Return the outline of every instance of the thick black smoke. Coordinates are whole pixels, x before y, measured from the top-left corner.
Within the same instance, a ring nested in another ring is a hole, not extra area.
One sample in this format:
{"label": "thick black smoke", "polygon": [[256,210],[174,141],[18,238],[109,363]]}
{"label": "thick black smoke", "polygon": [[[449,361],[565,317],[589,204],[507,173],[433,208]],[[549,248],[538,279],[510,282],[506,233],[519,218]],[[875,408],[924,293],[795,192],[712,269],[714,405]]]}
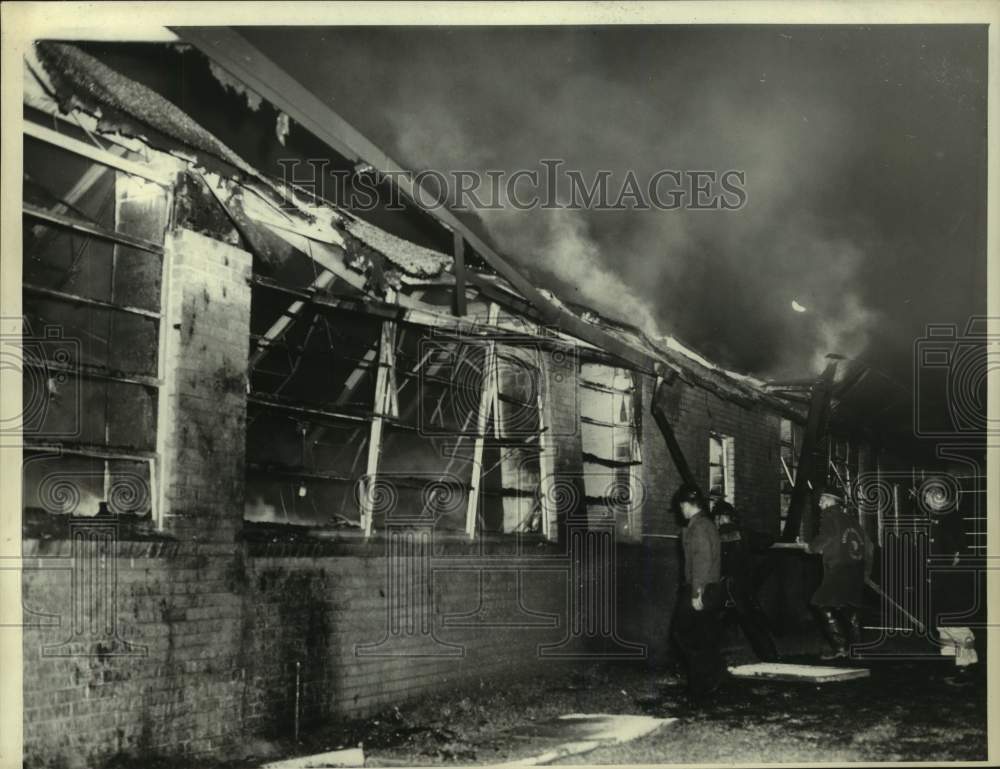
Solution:
{"label": "thick black smoke", "polygon": [[[972,28],[619,28],[595,28],[247,30],[248,36],[406,166],[439,170],[538,169],[541,158],[559,158],[588,178],[603,168],[619,181],[631,170],[642,180],[661,168],[745,172],[748,203],[740,211],[483,211],[480,216],[502,251],[547,278],[561,296],[677,337],[729,367],[766,375],[800,374],[815,367],[827,351],[861,357],[877,343],[882,364],[896,356],[903,366],[924,323],[958,320],[984,303],[985,32]],[[808,311],[793,312],[793,299]]]}

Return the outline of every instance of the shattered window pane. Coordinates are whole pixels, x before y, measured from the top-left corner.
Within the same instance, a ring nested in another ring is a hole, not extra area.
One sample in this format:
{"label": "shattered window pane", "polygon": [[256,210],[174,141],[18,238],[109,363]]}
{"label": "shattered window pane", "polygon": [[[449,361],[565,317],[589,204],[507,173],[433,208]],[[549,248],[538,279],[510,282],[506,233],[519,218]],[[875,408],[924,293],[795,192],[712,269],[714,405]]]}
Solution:
{"label": "shattered window pane", "polygon": [[[99,501],[107,501],[111,513],[145,516],[152,512],[155,495],[151,487],[151,456],[156,448],[158,353],[163,261],[160,254],[89,235],[30,216],[31,207],[93,227],[162,245],[167,224],[168,192],[164,187],[28,136],[24,141],[24,202],[30,213],[23,218],[24,399],[31,409],[25,409],[24,432],[28,445],[59,445],[66,455],[54,457],[25,453],[25,509],[58,514],[94,515]],[[50,496],[54,483],[62,496]]]}
{"label": "shattered window pane", "polygon": [[723,498],[731,503],[735,500],[732,478],[733,472],[733,438],[712,432],[709,437],[709,497],[712,502]]}
{"label": "shattered window pane", "polygon": [[588,517],[593,522],[613,520],[620,535],[635,538],[641,531],[641,498],[638,468],[641,461],[634,401],[634,388],[631,374],[625,369],[594,363],[584,363],[581,367],[578,396],[581,419],[581,438],[584,461],[583,465]]}
{"label": "shattered window pane", "polygon": [[433,520],[438,531],[464,531],[469,491],[471,483],[474,438],[470,435],[428,435],[405,426],[387,423],[383,430],[379,482],[392,495],[386,504],[377,505],[373,519],[375,530],[379,530],[386,519],[393,517],[423,516]]}
{"label": "shattered window pane", "polygon": [[[284,310],[269,327],[254,336],[251,346],[251,392],[343,413],[370,413],[372,409],[380,329],[379,320],[364,315],[299,305],[296,312],[289,312],[294,300],[281,294],[277,300],[284,303]],[[270,303],[275,301],[275,292],[254,290],[252,316],[256,315],[259,307],[258,296]]]}
{"label": "shattered window pane", "polygon": [[485,345],[478,341],[457,339],[433,329],[407,324],[400,324],[397,335],[395,378],[400,423],[420,429],[423,433],[448,437],[469,436],[475,433],[485,357]]}
{"label": "shattered window pane", "polygon": [[160,185],[133,175],[119,171],[116,175],[116,196],[117,208],[115,220],[116,231],[130,236],[162,245],[167,221],[167,199],[164,189]]}
{"label": "shattered window pane", "polygon": [[[247,425],[247,489],[245,519],[253,522],[286,523],[309,526],[359,528],[358,484],[367,471],[367,451],[371,421],[348,419],[349,415],[371,416],[382,322],[369,316],[303,303],[285,293],[257,285],[252,292],[250,373],[251,393]],[[253,402],[254,396],[275,403]]]}
{"label": "shattered window pane", "polygon": [[103,301],[111,301],[114,246],[111,242],[55,226],[42,224],[28,218],[24,220],[23,235],[23,279],[25,283],[53,290]]}
{"label": "shattered window pane", "polygon": [[100,502],[105,499],[105,463],[103,459],[70,455],[56,456],[28,452],[25,456],[23,467],[24,508],[26,512],[40,512],[56,515],[92,516],[98,512]]}
{"label": "shattered window pane", "polygon": [[499,418],[500,436],[504,438],[528,437],[537,435],[539,429],[538,414],[540,394],[542,390],[541,373],[538,366],[536,350],[520,348],[504,344],[498,344],[496,351],[499,393]]}
{"label": "shattered window pane", "polygon": [[115,229],[115,191],[117,172],[110,167],[34,138],[24,137],[24,199],[26,203],[55,213],[63,214],[84,220],[111,230]]}

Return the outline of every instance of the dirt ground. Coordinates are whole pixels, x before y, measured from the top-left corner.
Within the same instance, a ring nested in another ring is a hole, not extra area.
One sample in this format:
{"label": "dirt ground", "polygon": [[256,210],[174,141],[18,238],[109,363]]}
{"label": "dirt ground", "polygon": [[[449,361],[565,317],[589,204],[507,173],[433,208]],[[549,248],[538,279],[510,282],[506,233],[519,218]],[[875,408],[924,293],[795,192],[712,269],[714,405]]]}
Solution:
{"label": "dirt ground", "polygon": [[[684,692],[683,678],[676,673],[651,672],[643,663],[587,664],[526,681],[482,680],[475,685],[423,698],[357,721],[340,720],[306,730],[298,746],[289,741],[248,741],[243,754],[211,765],[220,769],[250,769],[271,760],[363,745],[367,766],[403,766],[487,764],[522,759],[543,752],[528,733],[532,725],[570,713],[636,714],[678,719],[651,734],[622,745],[604,747],[557,762],[564,764],[676,763],[778,763],[876,761],[986,760],[986,662],[960,674],[949,659],[917,660],[886,660],[857,663],[872,670],[870,678],[823,684],[730,680],[715,705],[691,709]],[[176,759],[157,763],[146,760],[141,765],[176,769],[187,764]],[[787,657],[790,662],[817,663],[816,657]],[[112,764],[117,768],[132,765],[123,760]]]}
{"label": "dirt ground", "polygon": [[947,660],[915,661],[870,662],[871,678],[823,684],[731,680],[718,704],[695,711],[688,706],[679,676],[654,676],[637,666],[601,666],[570,678],[505,684],[487,681],[459,695],[429,698],[405,708],[395,709],[345,731],[346,724],[308,739],[317,751],[364,742],[368,766],[496,763],[538,754],[523,726],[570,712],[642,714],[680,719],[654,733],[623,745],[604,747],[561,763],[580,763],[801,762],[986,760],[986,698],[985,665],[962,675]]}
{"label": "dirt ground", "polygon": [[871,678],[819,685],[800,683],[731,681],[719,705],[694,712],[682,703],[671,686],[643,704],[648,714],[679,717],[678,721],[649,736],[624,745],[598,749],[586,755],[585,762],[597,764],[669,762],[715,763],[732,762],[816,762],[985,760],[986,756],[986,702],[985,665],[971,675],[959,674],[947,662],[883,662],[871,665]]}

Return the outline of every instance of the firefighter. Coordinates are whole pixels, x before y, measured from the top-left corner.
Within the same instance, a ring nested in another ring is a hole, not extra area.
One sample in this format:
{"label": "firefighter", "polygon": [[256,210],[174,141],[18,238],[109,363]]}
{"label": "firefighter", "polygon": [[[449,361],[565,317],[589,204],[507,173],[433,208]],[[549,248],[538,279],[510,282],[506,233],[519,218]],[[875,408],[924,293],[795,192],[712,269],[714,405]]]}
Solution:
{"label": "firefighter", "polygon": [[720,616],[722,605],[722,590],[720,582],[721,548],[717,529],[709,514],[704,498],[696,486],[684,484],[674,496],[674,502],[686,523],[682,533],[684,564],[684,578],[674,617],[674,637],[688,667],[688,689],[693,702],[703,702],[719,688],[725,675],[725,667],[720,648]]}
{"label": "firefighter", "polygon": [[824,578],[810,601],[820,615],[824,633],[832,648],[831,652],[821,655],[824,660],[849,657],[849,645],[861,643],[860,610],[862,606],[867,553],[866,539],[858,521],[845,508],[840,490],[830,485],[822,489],[819,496],[820,530],[805,546],[807,552],[822,555]]}
{"label": "firefighter", "polygon": [[779,656],[769,628],[769,622],[757,600],[753,582],[752,553],[766,550],[775,542],[772,536],[743,527],[736,509],[724,499],[715,503],[712,511],[719,533],[721,545],[721,572],[726,598],[726,608],[734,613],[757,658],[766,662],[776,662]]}

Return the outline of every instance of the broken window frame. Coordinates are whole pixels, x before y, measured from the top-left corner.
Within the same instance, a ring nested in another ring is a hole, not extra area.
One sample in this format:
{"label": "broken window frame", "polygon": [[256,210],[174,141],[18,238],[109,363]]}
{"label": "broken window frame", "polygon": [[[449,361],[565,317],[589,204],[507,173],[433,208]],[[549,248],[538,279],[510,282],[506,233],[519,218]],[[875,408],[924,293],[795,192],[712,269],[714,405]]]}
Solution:
{"label": "broken window frame", "polygon": [[[380,331],[375,389],[371,410],[368,414],[348,414],[326,409],[312,409],[306,406],[280,403],[253,392],[248,395],[248,402],[258,406],[289,409],[334,419],[347,419],[357,422],[371,420],[366,451],[366,470],[358,485],[360,532],[366,539],[375,535],[373,505],[381,469],[385,429],[388,424],[397,425],[399,413],[398,390],[396,383],[396,346],[399,330],[397,321],[387,319],[382,305],[394,305],[399,297],[390,289],[384,302],[376,301],[377,307],[372,307],[367,300],[343,302],[343,310],[368,315],[380,319]],[[535,438],[539,445],[539,488],[533,493],[539,498],[541,510],[541,536],[550,540],[555,538],[555,514],[553,496],[544,492],[554,481],[554,446],[539,439],[545,430],[544,399],[540,391],[536,403],[539,431]],[[481,449],[486,441],[486,428],[481,417],[478,421],[473,450],[472,475],[468,488],[469,498],[466,510],[465,536],[471,540],[483,534],[477,510],[482,487],[483,462]],[[485,415],[486,424],[495,412],[500,399],[496,376],[495,360],[497,340],[503,343],[504,335],[487,335],[482,342],[487,352],[486,361],[487,374],[483,378],[483,391],[480,395],[480,414]],[[286,289],[288,294],[296,297],[282,317],[298,314],[295,310],[312,302],[338,308],[342,303],[254,277],[254,282],[266,285],[271,288]],[[422,313],[413,320],[406,320],[405,309],[401,307],[397,317],[422,328],[432,328],[436,326],[420,321],[426,319]],[[492,304],[485,328],[494,328],[498,326],[499,306]],[[541,372],[542,361],[536,350],[536,365]],[[248,468],[253,468],[248,456]]]}
{"label": "broken window frame", "polygon": [[[640,415],[641,411],[640,390],[635,373],[628,368],[595,361],[586,361],[583,365],[598,366],[611,372],[611,381],[615,382],[620,377],[627,378],[631,384],[622,389],[589,380],[580,372],[578,380],[579,388],[609,396],[612,409],[614,408],[614,400],[618,395],[630,401],[628,408],[629,423],[625,424],[600,419],[583,413],[584,401],[580,404],[580,422],[611,430],[612,444],[611,453],[616,455],[619,444],[615,441],[614,430],[625,430],[629,431],[628,454],[626,458],[602,457],[583,449],[584,474],[587,464],[597,464],[607,467],[616,474],[622,471],[626,473],[630,500],[626,508],[624,521],[614,510],[616,530],[622,537],[630,541],[641,541],[643,531],[642,508],[642,448]],[[588,507],[592,504],[608,504],[606,499],[592,499],[588,496],[586,500]]]}
{"label": "broken window frame", "polygon": [[[103,309],[109,312],[144,317],[156,324],[156,366],[154,375],[114,371],[108,367],[77,361],[71,364],[61,364],[55,361],[36,362],[22,356],[22,366],[41,367],[93,380],[138,385],[155,390],[156,403],[153,418],[151,442],[154,450],[144,450],[105,443],[100,444],[23,434],[24,454],[51,453],[53,457],[74,456],[95,459],[102,461],[104,501],[111,504],[112,462],[127,461],[146,466],[149,480],[149,516],[155,530],[162,529],[164,506],[162,476],[163,472],[165,405],[162,391],[165,375],[165,325],[164,306],[168,285],[169,267],[168,252],[164,245],[173,199],[173,181],[140,162],[131,161],[97,146],[92,146],[50,128],[25,120],[21,139],[30,138],[110,169],[121,178],[121,174],[154,183],[163,190],[163,202],[166,213],[161,244],[110,229],[80,217],[47,210],[22,201],[22,220],[29,219],[48,227],[112,243],[111,282],[113,287],[119,245],[160,259],[159,290],[157,294],[158,311],[137,307],[115,299],[104,300],[49,288],[22,281],[22,292],[58,303]],[[123,198],[118,197],[116,183],[115,222],[119,221],[119,207]],[[109,422],[105,422],[105,436],[108,441]]]}
{"label": "broken window frame", "polygon": [[832,434],[828,434],[827,459],[827,479],[828,483],[835,485],[843,491],[845,500],[851,499],[852,486],[856,479],[857,473],[852,471],[857,462],[857,452],[853,450],[851,440],[838,438]]}
{"label": "broken window frame", "polygon": [[[709,433],[708,494],[710,502],[721,499],[735,505],[735,485],[734,481],[735,449],[735,438],[712,429]],[[714,468],[720,468],[722,480],[722,494],[713,493],[712,477]],[[712,461],[713,445],[717,443],[723,460],[718,465]]]}
{"label": "broken window frame", "polygon": [[[271,290],[288,298],[288,305],[264,333],[256,336],[252,334],[248,364],[249,391],[247,395],[248,405],[265,413],[280,412],[296,415],[313,426],[350,426],[365,430],[365,435],[359,442],[352,467],[356,466],[371,437],[373,416],[370,405],[355,411],[297,401],[254,389],[253,371],[273,348],[280,348],[284,336],[307,311],[326,310],[341,311],[337,298],[320,296],[320,292],[340,276],[316,263],[317,273],[307,288],[287,285],[255,274],[250,283],[254,289]],[[341,499],[358,501],[359,517],[355,519],[347,516],[345,511],[329,511],[332,518],[353,528],[362,528],[365,524],[363,514],[364,490],[351,474],[301,466],[282,466],[267,462],[255,462],[250,450],[248,421],[246,468],[269,478],[280,478],[292,485],[297,481],[300,488],[308,482],[323,481],[348,484]],[[344,394],[352,392],[358,381],[351,380],[380,365],[376,359],[370,364],[365,360],[369,355],[374,359],[381,355],[380,346],[377,340],[366,352],[362,359],[354,360],[356,365],[344,382]],[[380,320],[378,328],[378,337],[384,337],[386,329]],[[246,516],[246,505],[243,514],[244,523],[253,523]],[[354,308],[349,302],[344,311],[351,312]],[[255,304],[251,298],[251,314]]]}
{"label": "broken window frame", "polygon": [[[781,417],[779,427],[779,450],[778,454],[779,468],[779,530],[783,530],[787,518],[796,476],[801,446],[801,438],[797,433],[799,425],[789,418]],[[785,456],[786,450],[788,455],[787,460]]]}
{"label": "broken window frame", "polygon": [[[499,467],[501,478],[500,496],[502,509],[506,511],[505,502],[512,499],[533,499],[540,519],[538,531],[523,530],[523,524],[533,519],[522,515],[514,529],[488,533],[492,537],[502,536],[533,537],[551,541],[556,537],[556,510],[552,488],[555,481],[555,447],[548,431],[545,413],[546,402],[544,364],[537,345],[532,352],[518,357],[518,365],[532,365],[537,383],[534,404],[521,401],[503,392],[501,373],[501,352],[498,348],[505,344],[502,337],[485,339],[483,371],[476,421],[475,441],[473,446],[472,471],[466,509],[465,535],[470,541],[484,535],[480,500],[485,493],[483,487],[486,474]],[[536,488],[529,490],[516,488],[507,474],[510,470],[508,459],[515,448],[537,446],[538,478]],[[504,403],[533,409],[537,420],[537,430],[528,435],[517,437],[504,436]],[[490,424],[501,456],[491,467],[483,469]],[[501,308],[497,302],[489,302],[486,324],[495,327],[499,325]],[[535,324],[518,319],[523,326],[518,333],[537,334],[539,330]]]}

